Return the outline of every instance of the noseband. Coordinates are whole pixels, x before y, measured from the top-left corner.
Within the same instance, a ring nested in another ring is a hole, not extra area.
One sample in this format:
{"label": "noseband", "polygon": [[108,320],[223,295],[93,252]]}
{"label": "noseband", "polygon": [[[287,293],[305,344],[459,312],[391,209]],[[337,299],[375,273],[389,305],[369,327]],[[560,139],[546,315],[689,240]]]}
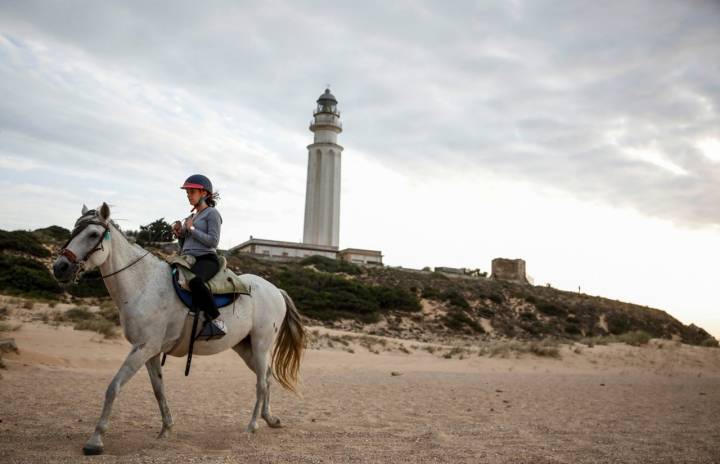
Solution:
{"label": "noseband", "polygon": [[[97,211],[91,210],[86,213],[77,221],[69,239],[62,247],[59,253],[59,255],[67,258],[71,263],[79,266],[82,268],[87,260],[96,252],[104,249],[103,244],[102,243],[109,228],[108,223],[93,218],[97,218]],[[80,260],[78,260],[74,252],[66,248],[73,239],[88,227],[90,225],[98,225],[102,227],[103,231],[99,239],[92,249],[87,253],[85,257]],[[87,215],[88,219],[84,219]]]}

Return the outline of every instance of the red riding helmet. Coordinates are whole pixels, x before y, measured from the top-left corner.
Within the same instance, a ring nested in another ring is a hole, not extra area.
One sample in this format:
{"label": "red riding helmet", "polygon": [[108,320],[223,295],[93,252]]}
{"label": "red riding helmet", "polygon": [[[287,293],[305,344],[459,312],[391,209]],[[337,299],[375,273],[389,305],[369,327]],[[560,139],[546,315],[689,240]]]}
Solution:
{"label": "red riding helmet", "polygon": [[180,188],[183,189],[193,188],[206,190],[209,194],[213,194],[213,189],[211,181],[205,176],[199,174],[195,174],[187,178],[184,183]]}

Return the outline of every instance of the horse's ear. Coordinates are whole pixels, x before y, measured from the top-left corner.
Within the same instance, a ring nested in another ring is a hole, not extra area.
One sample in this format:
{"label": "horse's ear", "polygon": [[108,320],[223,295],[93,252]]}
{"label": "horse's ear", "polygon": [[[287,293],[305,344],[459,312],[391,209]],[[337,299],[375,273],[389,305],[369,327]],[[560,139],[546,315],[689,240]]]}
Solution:
{"label": "horse's ear", "polygon": [[83,204],[82,211],[81,210],[81,215],[85,215],[89,210],[85,204]]}
{"label": "horse's ear", "polygon": [[108,205],[104,202],[101,207],[100,210],[100,215],[103,220],[108,220],[110,216],[110,209]]}

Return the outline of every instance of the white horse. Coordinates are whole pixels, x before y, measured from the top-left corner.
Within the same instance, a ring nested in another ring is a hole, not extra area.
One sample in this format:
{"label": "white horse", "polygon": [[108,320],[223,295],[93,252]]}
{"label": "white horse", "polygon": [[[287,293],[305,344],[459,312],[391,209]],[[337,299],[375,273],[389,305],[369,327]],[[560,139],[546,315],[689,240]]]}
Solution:
{"label": "white horse", "polygon": [[[107,429],[113,403],[121,388],[144,364],[147,368],[162,417],[162,428],[158,438],[169,437],[173,422],[165,397],[161,369],[161,354],[170,350],[179,338],[187,317],[188,310],[177,296],[173,287],[169,265],[138,246],[130,243],[110,219],[110,208],[104,203],[97,210],[89,210],[83,205],[82,215],[77,221],[70,239],[55,262],[53,270],[56,279],[65,282],[73,280],[79,272],[99,267],[109,293],[119,310],[122,329],[132,348],[126,359],[108,386],[101,414],[93,433],[83,448],[84,454],[100,454],[103,450],[102,438]],[[271,414],[269,385],[272,375],[286,388],[294,392],[298,381],[298,373],[305,342],[305,332],[296,308],[287,293],[258,276],[247,274],[240,276],[244,283],[252,288],[252,296],[241,296],[235,305],[235,310],[224,314],[229,334],[219,339],[195,343],[193,353],[200,355],[212,355],[231,348],[239,354],[250,369],[256,373],[256,405],[246,431],[253,432],[258,429],[257,418],[259,411],[269,427],[281,427],[280,420]]]}

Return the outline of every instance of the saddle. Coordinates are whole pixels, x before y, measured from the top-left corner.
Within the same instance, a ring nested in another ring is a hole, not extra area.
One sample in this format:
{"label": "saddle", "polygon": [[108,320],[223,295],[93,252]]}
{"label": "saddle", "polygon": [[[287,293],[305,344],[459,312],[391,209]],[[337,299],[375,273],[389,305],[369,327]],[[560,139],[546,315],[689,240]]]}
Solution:
{"label": "saddle", "polygon": [[[223,256],[218,256],[219,268],[218,272],[209,280],[208,285],[213,295],[226,294],[250,294],[247,288],[238,275],[231,271],[227,266],[227,259]],[[190,270],[196,261],[196,257],[189,255],[181,255],[177,256],[173,255],[165,259],[173,268],[177,270],[177,275],[176,279],[180,287],[185,290],[190,291],[189,283],[195,276]]]}
{"label": "saddle", "polygon": [[[199,320],[205,318],[201,311],[194,312],[192,305],[192,294],[189,287],[189,283],[195,276],[190,270],[196,259],[188,254],[178,256],[170,256],[166,260],[171,266],[171,277],[173,285],[178,296],[188,309],[184,326],[180,337],[171,348],[163,354],[162,365],[165,365],[166,355],[177,356],[187,356],[185,375],[189,374],[194,342],[202,326],[198,324]],[[227,268],[227,261],[225,257],[218,255],[219,271],[212,277],[208,283],[217,307],[220,308],[233,304],[240,295],[246,295],[251,296],[250,288],[233,272]]]}

